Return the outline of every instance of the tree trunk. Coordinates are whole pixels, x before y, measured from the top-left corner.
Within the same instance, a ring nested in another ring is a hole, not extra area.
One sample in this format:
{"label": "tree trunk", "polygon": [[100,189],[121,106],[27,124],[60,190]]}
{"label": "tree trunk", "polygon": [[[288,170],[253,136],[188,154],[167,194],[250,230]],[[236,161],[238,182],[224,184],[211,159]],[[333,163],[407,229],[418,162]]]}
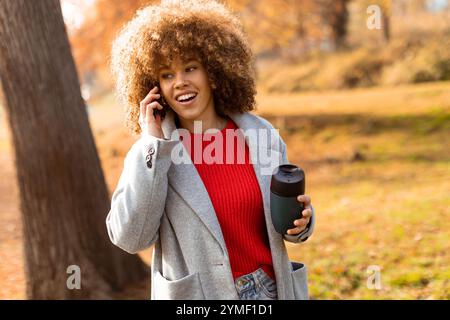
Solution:
{"label": "tree trunk", "polygon": [[390,41],[391,35],[390,16],[388,13],[383,13],[382,17],[383,23],[383,38],[386,43],[387,43]]}
{"label": "tree trunk", "polygon": [[[86,109],[81,96],[79,82],[62,16],[59,0],[15,0],[11,1],[0,1],[0,73],[6,111],[12,133],[20,194],[20,203],[24,228],[24,241],[26,260],[27,294],[30,299],[60,299],[111,298],[126,285],[140,281],[149,281],[149,270],[139,257],[130,255],[113,246],[108,238],[105,221],[110,205],[110,200],[88,120]],[[80,267],[81,289],[68,289],[68,278],[78,275],[67,268],[72,265]]]}
{"label": "tree trunk", "polygon": [[327,19],[330,26],[331,32],[331,36],[333,43],[334,49],[339,49],[344,48],[347,34],[347,26],[349,17],[348,8],[348,0],[332,0],[328,5],[329,14]]}

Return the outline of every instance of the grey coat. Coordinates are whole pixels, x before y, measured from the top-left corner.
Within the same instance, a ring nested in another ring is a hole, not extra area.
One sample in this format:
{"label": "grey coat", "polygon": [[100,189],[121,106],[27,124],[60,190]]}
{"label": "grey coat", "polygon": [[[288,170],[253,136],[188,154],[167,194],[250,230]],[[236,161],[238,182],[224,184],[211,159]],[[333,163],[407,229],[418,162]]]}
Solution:
{"label": "grey coat", "polygon": [[[106,220],[109,237],[114,244],[130,253],[135,253],[155,244],[152,261],[152,299],[239,299],[235,287],[226,246],[216,214],[204,185],[192,162],[188,163],[175,164],[173,160],[173,149],[183,150],[173,119],[173,114],[169,113],[163,123],[164,140],[147,135],[136,141],[125,158],[123,171],[112,197],[111,207]],[[287,163],[286,146],[277,133],[264,145],[246,137],[252,161],[263,197],[265,216],[278,292],[278,299],[307,299],[308,295],[306,266],[297,262],[290,262],[283,239],[295,243],[299,243],[305,240],[313,233],[315,217],[314,213],[307,229],[298,236],[281,235],[275,231],[271,221],[269,198],[270,194],[270,175],[262,171],[264,165],[254,160],[258,152],[273,152],[281,162]],[[260,117],[247,113],[230,115],[240,129],[273,129],[270,123]]]}

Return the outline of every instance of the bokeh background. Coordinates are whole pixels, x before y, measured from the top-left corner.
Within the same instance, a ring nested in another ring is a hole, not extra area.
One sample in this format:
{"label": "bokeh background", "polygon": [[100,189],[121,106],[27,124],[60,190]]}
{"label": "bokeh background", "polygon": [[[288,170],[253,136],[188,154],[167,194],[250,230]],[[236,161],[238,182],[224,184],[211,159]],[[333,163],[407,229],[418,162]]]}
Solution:
{"label": "bokeh background", "polygon": [[[290,258],[308,265],[310,294],[312,299],[450,299],[450,55],[450,0],[229,0],[225,1],[242,20],[256,57],[258,76],[257,113],[275,124],[287,144],[289,160],[306,170],[308,194],[312,197],[317,215],[316,233],[307,241],[299,245],[287,243]],[[111,42],[119,29],[142,6],[156,1],[132,0],[61,0],[62,8],[95,141],[110,192],[114,190],[123,166],[124,156],[135,140],[124,128],[124,109],[115,99],[108,66]],[[26,299],[22,230],[11,140],[3,111],[0,107],[0,299]],[[138,253],[146,263],[151,263],[150,249]],[[379,270],[377,285],[373,285],[373,270]],[[379,28],[371,28],[375,22],[380,22]]]}

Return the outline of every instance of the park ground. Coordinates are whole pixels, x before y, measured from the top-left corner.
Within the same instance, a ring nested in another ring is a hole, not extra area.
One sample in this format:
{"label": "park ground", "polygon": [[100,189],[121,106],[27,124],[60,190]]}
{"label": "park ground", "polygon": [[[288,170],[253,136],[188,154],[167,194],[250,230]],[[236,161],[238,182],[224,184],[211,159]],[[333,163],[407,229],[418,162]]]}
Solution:
{"label": "park ground", "polygon": [[[307,173],[307,192],[312,198],[317,216],[317,223],[314,235],[301,245],[286,243],[290,258],[308,265],[310,294],[312,299],[450,299],[450,82],[434,83],[375,88],[276,95],[262,92],[258,95],[258,114],[264,116],[277,127],[288,146],[288,155],[291,162],[300,165]],[[0,299],[26,299],[21,224],[11,145],[4,117],[2,117],[0,131],[0,243]],[[111,94],[90,102],[89,115],[109,190],[113,191],[121,171],[125,154],[135,140],[123,127],[123,111]],[[380,270],[379,285],[371,281],[372,270]],[[151,248],[140,253],[145,262],[150,263]]]}

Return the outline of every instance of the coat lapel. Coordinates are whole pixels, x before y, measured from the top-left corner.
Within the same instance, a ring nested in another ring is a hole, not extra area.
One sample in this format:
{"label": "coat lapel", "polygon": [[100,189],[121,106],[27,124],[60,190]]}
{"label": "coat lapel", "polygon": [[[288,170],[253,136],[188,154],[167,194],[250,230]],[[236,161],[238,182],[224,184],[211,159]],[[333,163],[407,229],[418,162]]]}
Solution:
{"label": "coat lapel", "polygon": [[[222,247],[225,253],[227,251],[225,241],[212,203],[205,187],[192,161],[187,156],[184,164],[172,164],[168,174],[169,176],[169,184],[186,202],[199,217]],[[253,166],[261,192],[263,200],[265,217],[269,238],[271,248],[278,248],[283,238],[275,231],[270,214],[270,183],[271,175],[267,173],[267,168],[264,168],[259,160],[259,155],[269,152],[278,152],[278,150],[271,150],[269,145],[260,144],[256,140],[245,138],[248,145]],[[267,130],[268,128],[254,117],[245,113],[241,114],[237,113],[229,116],[237,126],[245,132],[250,129],[257,131],[259,129]],[[176,131],[172,113],[168,113],[167,119],[163,123],[162,127],[164,134],[167,139],[178,139],[179,137]],[[277,274],[281,267],[278,262],[274,259],[274,266],[277,277],[282,276]],[[188,155],[187,151],[180,141],[180,149]],[[271,254],[274,255],[273,249]]]}
{"label": "coat lapel", "polygon": [[[223,235],[213,206],[207,191],[196,169],[189,156],[188,152],[180,141],[178,147],[186,155],[184,163],[180,164],[173,163],[168,173],[169,184],[186,202],[198,216],[219,243],[224,251],[227,252]],[[162,129],[166,139],[180,140],[177,132],[174,120],[174,116],[172,112],[168,112],[166,121],[163,121]]]}
{"label": "coat lapel", "polygon": [[[271,166],[277,166],[281,159],[281,155],[278,150],[271,149],[270,143],[262,143],[246,137],[246,142],[249,148],[251,161],[257,178],[262,195],[267,226],[272,227],[269,231],[269,235],[275,230],[271,221],[270,210],[270,183],[272,170],[267,166],[263,165],[261,160],[261,155],[266,155],[271,154],[278,163],[276,164],[272,163]],[[235,114],[231,117],[240,129],[245,131],[249,129],[256,130],[269,130],[265,125],[258,121],[253,117],[248,116],[245,112],[242,114]],[[267,131],[263,131],[263,135],[267,135]]]}
{"label": "coat lapel", "polygon": [[[270,206],[270,190],[271,174],[268,173],[268,168],[263,166],[259,158],[261,154],[271,152],[279,163],[272,163],[273,166],[278,166],[282,160],[282,155],[279,151],[279,146],[271,147],[272,143],[256,143],[250,139],[246,139],[250,152],[250,156],[259,185],[262,194],[266,224],[272,256],[273,265],[277,281],[278,293],[278,298],[281,299],[291,298],[285,293],[289,291],[289,281],[285,280],[291,275],[286,273],[283,263],[288,259],[286,251],[280,251],[280,248],[284,248],[283,238],[275,229],[272,222]],[[238,127],[244,130],[251,129],[256,129],[269,130],[269,128],[255,118],[245,114],[236,114],[231,117]]]}

